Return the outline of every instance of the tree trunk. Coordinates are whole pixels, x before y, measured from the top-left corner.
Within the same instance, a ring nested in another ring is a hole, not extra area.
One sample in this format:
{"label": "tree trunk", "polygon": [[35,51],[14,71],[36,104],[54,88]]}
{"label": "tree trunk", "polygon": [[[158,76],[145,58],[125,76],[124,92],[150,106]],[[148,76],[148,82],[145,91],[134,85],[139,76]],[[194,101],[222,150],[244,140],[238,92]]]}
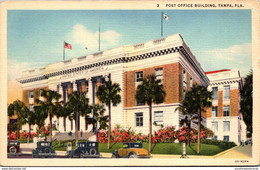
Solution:
{"label": "tree trunk", "polygon": [[38,125],[37,135],[37,139],[39,136],[39,132],[41,127]]}
{"label": "tree trunk", "polygon": [[52,142],[52,117],[49,113],[50,119],[50,142]]}
{"label": "tree trunk", "polygon": [[199,107],[198,120],[198,143],[197,150],[197,154],[200,154],[200,147],[201,133],[200,135],[201,129],[200,131],[201,127],[201,110]]}
{"label": "tree trunk", "polygon": [[188,126],[188,143],[190,147],[190,128]]}
{"label": "tree trunk", "polygon": [[76,112],[75,126],[75,135],[76,145],[78,142],[78,112]]}
{"label": "tree trunk", "polygon": [[96,138],[96,142],[98,142],[98,127],[99,129],[98,125],[98,121],[97,118],[98,120],[97,116],[95,116],[95,120],[96,124],[95,122],[96,131],[95,129]]}
{"label": "tree trunk", "polygon": [[17,139],[21,138],[19,137],[20,133],[19,134],[20,129],[20,125],[18,117],[17,120]]}
{"label": "tree trunk", "polygon": [[30,141],[31,133],[30,129],[31,131],[31,125],[29,123],[28,136],[27,140],[28,138],[27,143],[31,142]]}
{"label": "tree trunk", "polygon": [[152,148],[152,106],[153,105],[149,104],[149,154],[151,154]]}
{"label": "tree trunk", "polygon": [[191,125],[191,121],[189,121],[188,131],[189,129],[188,138],[188,144],[190,147],[190,139]]}
{"label": "tree trunk", "polygon": [[109,120],[108,124],[109,122],[108,127],[108,147],[106,148],[110,149],[111,147],[111,105],[110,101],[108,106],[109,116]]}

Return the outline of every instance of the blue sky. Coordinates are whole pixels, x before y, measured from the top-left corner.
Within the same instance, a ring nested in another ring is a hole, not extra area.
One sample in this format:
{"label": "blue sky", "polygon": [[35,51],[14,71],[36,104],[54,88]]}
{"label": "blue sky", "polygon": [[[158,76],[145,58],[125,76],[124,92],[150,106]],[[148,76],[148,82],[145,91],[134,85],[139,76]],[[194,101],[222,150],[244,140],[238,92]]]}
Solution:
{"label": "blue sky", "polygon": [[[64,40],[72,45],[72,50],[66,50],[66,59],[87,55],[98,51],[98,37],[99,21],[101,26],[101,50],[107,49],[124,45],[135,44],[155,39],[161,38],[161,11],[168,15],[169,20],[164,22],[164,36],[180,33],[191,50],[201,64],[205,71],[209,71],[221,69],[240,69],[243,76],[247,74],[251,68],[252,63],[251,54],[252,56],[251,47],[252,38],[251,25],[251,10],[144,10],[8,10],[7,28],[7,46],[8,66],[12,71],[8,74],[9,79],[19,77],[21,70],[31,69],[37,67],[44,66],[50,63],[62,61],[63,57],[63,42]],[[85,47],[89,48],[86,51]]]}

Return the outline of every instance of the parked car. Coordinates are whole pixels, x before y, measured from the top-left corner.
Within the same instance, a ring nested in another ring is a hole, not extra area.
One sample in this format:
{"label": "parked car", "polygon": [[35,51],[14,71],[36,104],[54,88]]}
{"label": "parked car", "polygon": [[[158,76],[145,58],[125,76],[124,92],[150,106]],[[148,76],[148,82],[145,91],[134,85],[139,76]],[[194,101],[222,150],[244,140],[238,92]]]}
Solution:
{"label": "parked car", "polygon": [[47,157],[45,158],[49,157],[53,158],[56,155],[55,150],[52,149],[52,145],[51,142],[45,141],[40,141],[38,142],[37,143],[37,148],[32,151],[32,157]]}
{"label": "parked car", "polygon": [[123,148],[121,148],[117,150],[115,150],[112,154],[112,158],[150,158],[150,156],[147,150],[143,148],[142,147],[142,143],[123,143]]}
{"label": "parked car", "polygon": [[20,141],[12,140],[13,141],[8,141],[7,150],[7,154],[10,155],[18,155],[18,156],[22,154],[21,152],[20,145]]}
{"label": "parked car", "polygon": [[251,139],[247,139],[245,142],[246,145],[251,144],[252,144],[252,139],[250,138]]}
{"label": "parked car", "polygon": [[100,153],[98,151],[98,143],[96,142],[78,142],[77,144],[77,148],[75,150],[71,150],[66,152],[66,156],[71,158],[75,156],[79,157],[80,158],[86,158],[84,157],[92,158],[96,158],[100,157]]}

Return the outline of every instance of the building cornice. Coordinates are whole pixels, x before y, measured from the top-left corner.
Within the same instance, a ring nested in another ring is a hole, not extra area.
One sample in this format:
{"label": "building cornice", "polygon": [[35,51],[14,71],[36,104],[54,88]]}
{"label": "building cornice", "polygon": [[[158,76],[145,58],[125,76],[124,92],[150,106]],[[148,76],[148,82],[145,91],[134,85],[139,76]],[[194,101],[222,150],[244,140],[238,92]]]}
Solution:
{"label": "building cornice", "polygon": [[45,74],[42,76],[40,76],[28,79],[19,79],[18,81],[23,84],[26,83],[47,79],[51,77],[53,77],[71,73],[85,70],[90,69],[96,67],[112,65],[113,64],[126,63],[139,60],[143,60],[143,59],[155,57],[167,54],[178,52],[181,47],[174,47],[172,48],[168,48],[161,50],[145,53],[140,55],[136,55],[128,57],[124,57],[108,60],[91,64],[77,67],[72,68],[54,72],[46,74]]}
{"label": "building cornice", "polygon": [[226,85],[236,83],[242,82],[242,79],[240,78],[236,78],[232,79],[230,78],[228,79],[224,79],[216,81],[212,81],[210,82],[210,86],[211,86]]}
{"label": "building cornice", "polygon": [[[45,67],[46,72],[39,76],[39,75],[34,77],[26,78],[26,77],[18,79],[19,82],[23,84],[37,81],[44,80],[54,77],[64,75],[89,69],[102,66],[107,66],[115,64],[128,63],[136,61],[160,56],[178,52],[182,54],[195,69],[198,73],[203,81],[207,84],[209,82],[204,72],[198,64],[198,62],[193,60],[195,60],[193,56],[190,56],[189,48],[186,45],[182,39],[181,38],[182,43],[180,43],[178,39],[178,43],[172,42],[170,45],[170,42],[165,42],[165,45],[161,44],[160,45],[161,42],[162,41],[158,42],[155,40],[151,42],[155,43],[160,43],[159,44],[158,48],[156,45],[154,48],[159,50],[149,51],[150,52],[145,52],[142,54],[136,54],[136,52],[129,52],[125,51],[125,53],[120,53],[121,58],[120,56],[119,58],[117,54],[117,58],[109,59],[105,56],[104,61],[99,61],[101,60],[100,58],[98,62],[79,66],[75,66],[78,65],[72,61],[73,59],[67,61],[63,61],[63,63],[58,63],[57,67],[61,67],[62,70],[58,71],[47,71],[49,65]],[[78,62],[79,61],[86,58],[85,56],[77,58]],[[168,48],[164,46],[166,45],[168,46],[174,44],[176,46]],[[63,66],[65,62],[68,64],[68,67],[66,68]],[[150,45],[148,49],[153,49]],[[159,45],[162,49],[158,49]],[[163,42],[166,41],[164,37]],[[96,53],[92,55],[95,57]],[[137,55],[131,55],[131,53],[135,54]],[[55,67],[55,65],[51,66],[49,67]],[[140,53],[142,50],[138,52]],[[109,55],[113,55],[112,53]],[[101,56],[101,53],[97,53],[100,54]],[[129,48],[131,47],[130,45]]]}

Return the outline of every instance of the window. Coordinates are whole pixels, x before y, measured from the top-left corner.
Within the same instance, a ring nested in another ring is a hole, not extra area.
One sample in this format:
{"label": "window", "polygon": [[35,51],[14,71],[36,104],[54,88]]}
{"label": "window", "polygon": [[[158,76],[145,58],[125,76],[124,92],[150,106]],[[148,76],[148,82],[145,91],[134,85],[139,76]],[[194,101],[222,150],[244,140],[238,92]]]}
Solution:
{"label": "window", "polygon": [[29,91],[29,98],[33,98],[34,97],[33,92],[34,91]]}
{"label": "window", "polygon": [[187,81],[186,72],[184,69],[183,74],[183,98],[185,98],[186,89],[187,85]]}
{"label": "window", "polygon": [[155,111],[154,114],[154,121],[158,124],[162,124],[163,122],[163,111]]}
{"label": "window", "polygon": [[183,88],[185,89],[187,85],[187,81],[186,72],[184,69],[183,74]]}
{"label": "window", "polygon": [[218,107],[212,107],[212,117],[217,117],[217,111]]}
{"label": "window", "polygon": [[213,132],[217,132],[218,130],[218,122],[212,122],[212,130]]}
{"label": "window", "polygon": [[69,120],[71,121],[71,132],[73,129],[73,120]]}
{"label": "window", "polygon": [[190,88],[192,88],[193,84],[192,82],[193,80],[194,79],[190,78]]}
{"label": "window", "polygon": [[136,100],[136,105],[139,106],[145,105],[145,103],[141,102]]}
{"label": "window", "polygon": [[184,69],[183,74],[183,82],[187,83],[186,82],[186,71]]}
{"label": "window", "polygon": [[218,87],[213,87],[212,90],[212,99],[214,100],[218,100]]}
{"label": "window", "polygon": [[224,136],[223,140],[225,141],[229,141],[229,136]]}
{"label": "window", "polygon": [[157,79],[161,80],[161,84],[163,80],[163,68],[158,68],[156,69],[155,70],[155,75]]}
{"label": "window", "polygon": [[91,117],[87,115],[85,117],[85,130],[88,130],[88,121],[87,120]]}
{"label": "window", "polygon": [[226,116],[230,116],[230,106],[224,106],[223,111],[223,115]]}
{"label": "window", "polygon": [[143,113],[135,113],[136,121],[136,127],[142,127],[143,125]]}
{"label": "window", "polygon": [[224,132],[229,131],[230,131],[230,121],[223,121],[224,129],[223,127],[224,131]]}
{"label": "window", "polygon": [[230,99],[230,86],[228,85],[229,86],[224,86],[224,99]]}
{"label": "window", "polygon": [[217,137],[218,136],[213,136],[213,140],[218,140]]}
{"label": "window", "polygon": [[29,104],[29,110],[32,111],[33,111],[33,104]]}
{"label": "window", "polygon": [[135,76],[136,80],[136,82],[138,82],[142,81],[143,76],[143,72],[136,72]]}

